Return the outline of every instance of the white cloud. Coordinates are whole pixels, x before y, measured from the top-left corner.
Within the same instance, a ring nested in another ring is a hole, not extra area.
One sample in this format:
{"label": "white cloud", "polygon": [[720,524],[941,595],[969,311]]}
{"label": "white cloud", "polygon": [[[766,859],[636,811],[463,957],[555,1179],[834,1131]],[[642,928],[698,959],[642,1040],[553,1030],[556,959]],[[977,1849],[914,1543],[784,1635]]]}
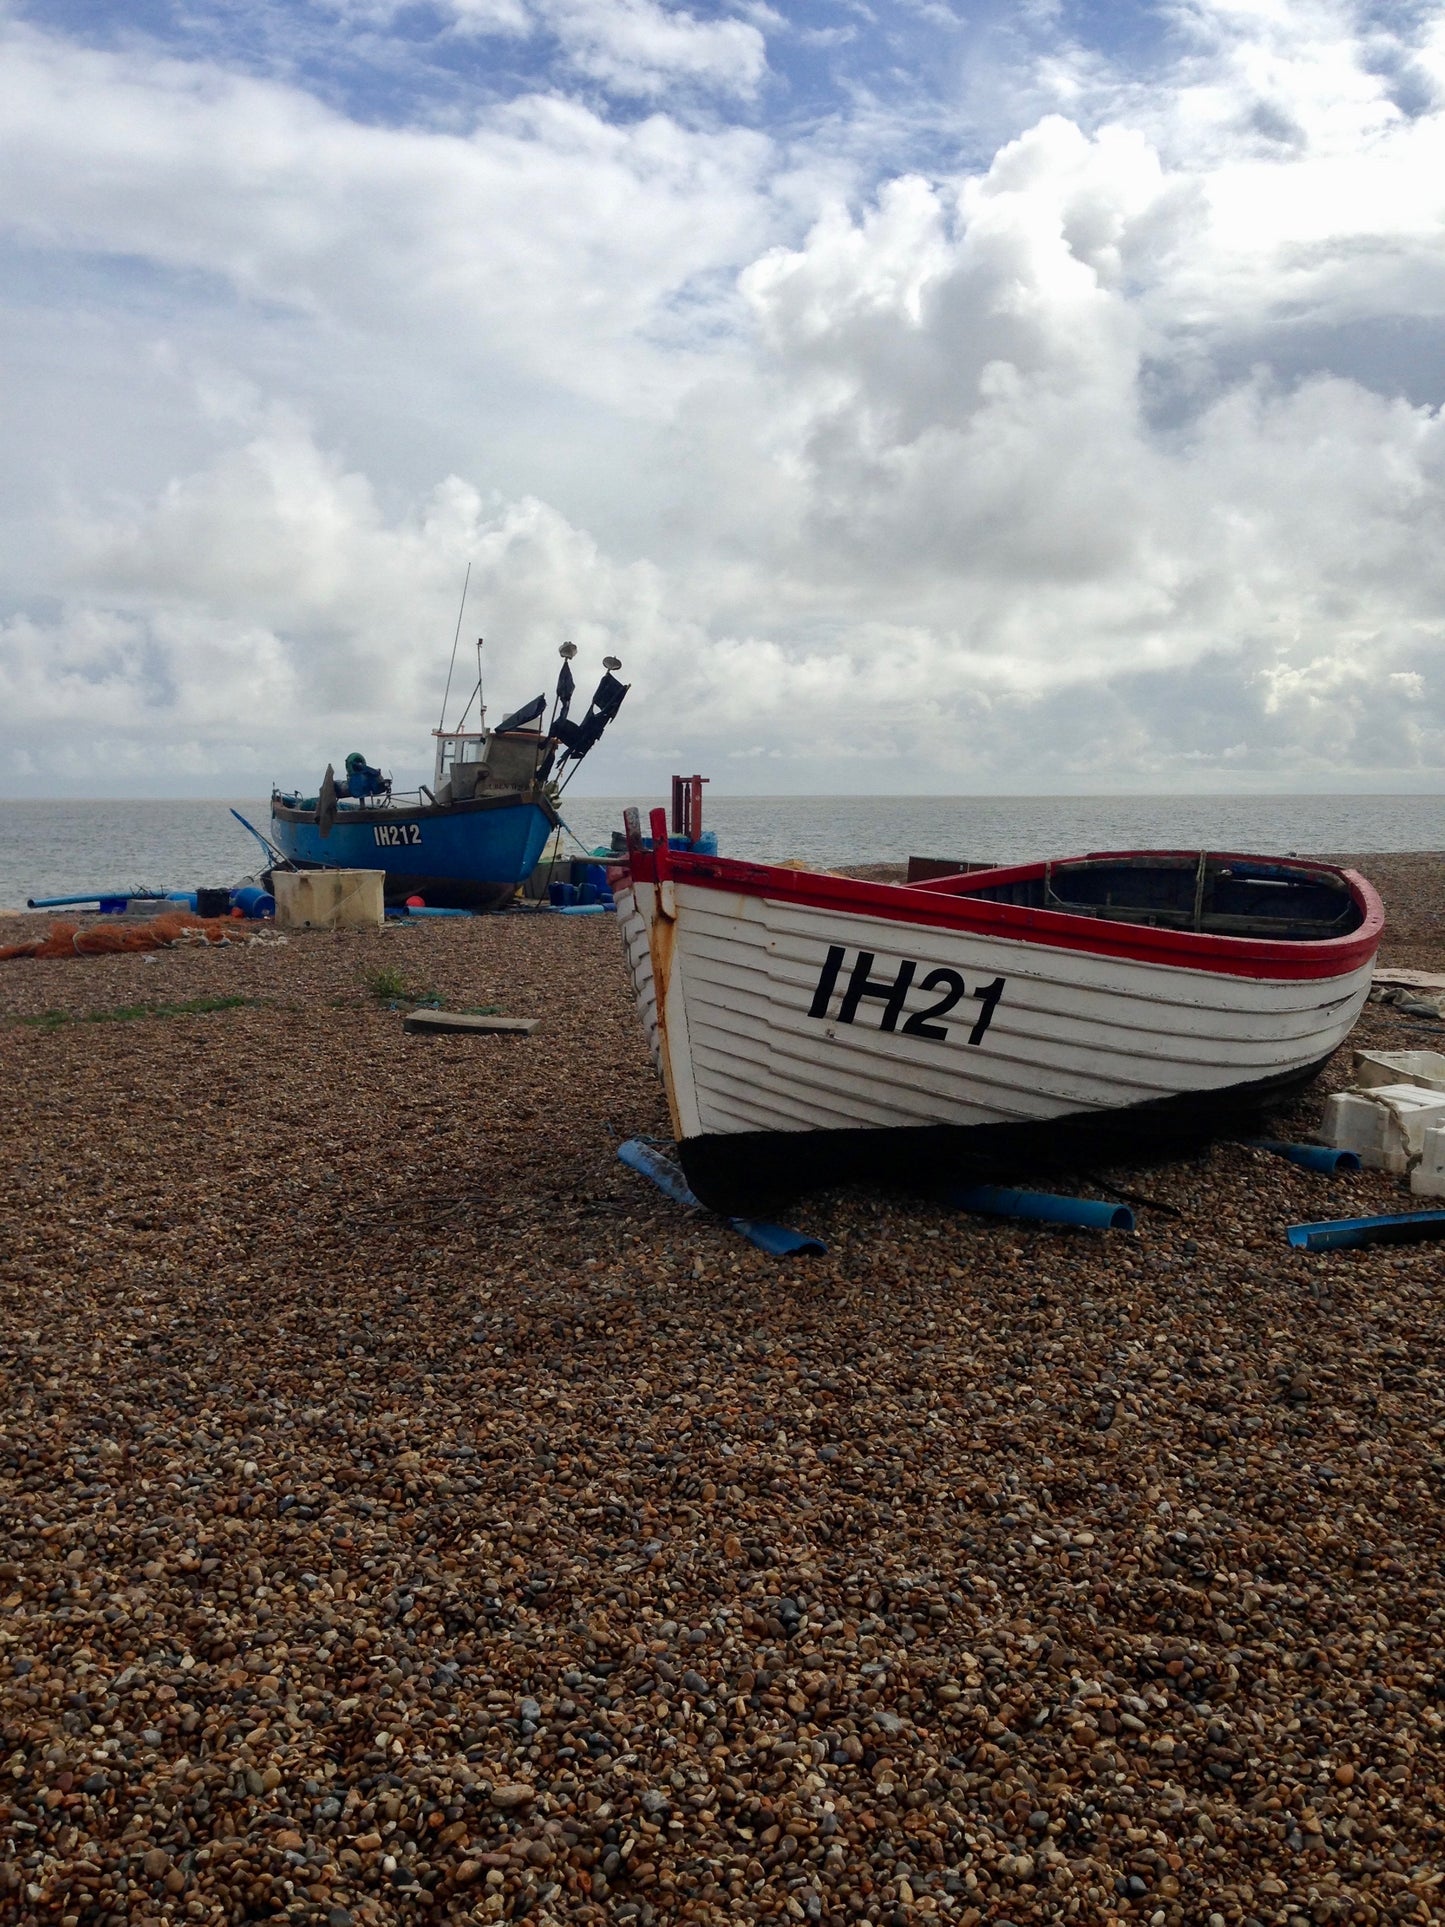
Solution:
{"label": "white cloud", "polygon": [[460,130],[367,124],[288,86],[146,51],[101,53],[11,25],[0,75],[0,183],[14,248],[35,283],[0,319],[46,404],[6,397],[14,466],[34,477],[0,547],[0,727],[38,770],[59,768],[69,721],[184,767],[301,776],[353,737],[396,766],[419,764],[468,559],[476,624],[495,640],[498,701],[532,694],[562,636],[623,656],[636,689],[606,754],[613,773],[666,753],[830,785],[965,787],[1046,772],[1086,787],[1129,774],[1269,773],[1321,780],[1445,765],[1445,425],[1419,353],[1392,368],[1388,336],[1358,330],[1404,317],[1420,339],[1443,318],[1444,8],[1412,39],[1359,28],[1341,6],[1196,5],[1177,68],[1149,87],[1080,55],[1027,78],[1070,95],[965,175],[891,165],[861,194],[838,157],[871,121],[788,136],[661,112],[613,119],[565,91],[579,67],[636,100],[675,84],[746,95],[765,75],[759,27],[637,4],[550,0],[523,16],[487,11],[482,27],[564,40],[568,66]]}
{"label": "white cloud", "polygon": [[[525,39],[542,33],[555,37],[565,64],[623,97],[654,98],[677,87],[751,98],[767,69],[766,38],[756,23],[738,18],[707,20],[658,0],[440,0],[457,34]],[[335,9],[350,19],[389,23],[404,11],[405,0],[334,0]]]}
{"label": "white cloud", "polygon": [[766,69],[766,42],[758,27],[738,19],[702,21],[682,10],[657,4],[657,0],[547,0],[542,12],[576,66],[622,95],[654,96],[680,81],[703,85],[744,96],[755,94]]}
{"label": "white cloud", "polygon": [[624,405],[647,407],[676,390],[680,371],[648,346],[659,335],[685,350],[689,331],[675,303],[765,238],[770,215],[759,185],[768,143],[741,128],[696,133],[660,114],[620,126],[563,97],[528,95],[483,117],[469,135],[359,125],[291,87],[137,53],[95,53],[12,26],[0,62],[0,194],[11,229],[36,246],[138,259],[178,274],[220,277],[264,322],[270,305],[311,322],[326,337],[365,333],[402,355],[421,337],[428,354],[459,371],[492,356],[532,379],[558,380]]}
{"label": "white cloud", "polygon": [[496,701],[508,709],[555,673],[555,645],[571,637],[583,652],[579,673],[615,649],[660,671],[666,659],[657,572],[644,563],[619,567],[547,505],[528,499],[489,509],[472,485],[449,477],[399,519],[387,519],[370,483],[319,448],[304,424],[274,410],[208,467],[100,521],[71,522],[67,607],[49,624],[18,616],[0,638],[0,716],[51,742],[58,755],[72,733],[151,743],[179,732],[207,747],[217,770],[233,765],[238,743],[269,744],[267,767],[324,760],[337,732],[371,731],[388,761],[418,766],[438,702],[463,578],[470,563],[467,624],[487,635],[486,672]]}

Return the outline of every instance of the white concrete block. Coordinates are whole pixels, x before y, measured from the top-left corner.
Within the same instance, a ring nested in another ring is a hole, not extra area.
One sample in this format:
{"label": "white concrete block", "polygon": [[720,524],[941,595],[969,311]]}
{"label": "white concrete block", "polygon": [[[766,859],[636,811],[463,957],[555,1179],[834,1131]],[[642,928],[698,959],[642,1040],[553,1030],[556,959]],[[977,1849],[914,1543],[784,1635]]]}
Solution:
{"label": "white concrete block", "polygon": [[285,871],[278,868],[271,873],[277,906],[277,926],[282,929],[305,929],[379,928],[384,922],[383,871],[347,869]]}
{"label": "white concrete block", "polygon": [[1355,1150],[1365,1166],[1404,1175],[1423,1155],[1425,1131],[1445,1124],[1445,1092],[1430,1091],[1409,1083],[1333,1094],[1327,1102],[1320,1135],[1323,1142],[1333,1148]]}
{"label": "white concrete block", "polygon": [[1435,1198],[1445,1197],[1445,1125],[1435,1125],[1425,1130],[1421,1157],[1411,1170],[1410,1183],[1412,1194]]}
{"label": "white concrete block", "polygon": [[1355,1088],[1363,1090],[1403,1084],[1416,1085],[1424,1089],[1445,1092],[1445,1053],[1420,1050],[1399,1052],[1359,1051],[1355,1053]]}

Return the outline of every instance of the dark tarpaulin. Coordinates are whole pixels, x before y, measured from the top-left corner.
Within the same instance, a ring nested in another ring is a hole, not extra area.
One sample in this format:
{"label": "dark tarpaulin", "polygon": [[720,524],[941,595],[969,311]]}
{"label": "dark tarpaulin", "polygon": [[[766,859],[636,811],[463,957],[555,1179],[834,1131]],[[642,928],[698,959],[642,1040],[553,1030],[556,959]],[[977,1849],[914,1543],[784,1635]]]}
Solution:
{"label": "dark tarpaulin", "polygon": [[545,694],[539,694],[536,698],[522,708],[503,719],[497,726],[497,733],[504,733],[522,728],[541,717],[546,705]]}
{"label": "dark tarpaulin", "polygon": [[561,741],[573,760],[579,760],[595,743],[602,733],[609,718],[596,710],[591,710],[581,722],[561,720],[554,724],[552,733]]}
{"label": "dark tarpaulin", "polygon": [[561,761],[578,762],[594,746],[610,721],[614,719],[630,686],[620,681],[608,671],[599,682],[587,714],[580,722],[571,721],[563,714],[551,724],[551,734],[564,746]]}
{"label": "dark tarpaulin", "polygon": [[562,663],[556,686],[556,699],[559,717],[563,719],[567,717],[572,697],[575,691],[575,681],[569,664],[565,659]]}
{"label": "dark tarpaulin", "polygon": [[614,719],[630,686],[620,682],[612,673],[608,672],[602,678],[592,699],[592,707],[601,713],[606,721]]}

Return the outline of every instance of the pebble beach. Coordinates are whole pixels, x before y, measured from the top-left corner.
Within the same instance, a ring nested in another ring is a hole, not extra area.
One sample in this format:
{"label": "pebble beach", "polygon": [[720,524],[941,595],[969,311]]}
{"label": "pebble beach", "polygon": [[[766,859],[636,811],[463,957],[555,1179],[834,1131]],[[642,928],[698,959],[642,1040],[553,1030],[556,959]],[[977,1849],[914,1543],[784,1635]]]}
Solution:
{"label": "pebble beach", "polygon": [[[790,1220],[827,1241],[825,1257],[768,1258],[715,1218],[681,1211],[616,1160],[622,1138],[667,1132],[611,919],[520,914],[234,947],[0,965],[0,1195],[0,1922],[86,1927],[162,1921],[701,1923],[1145,1923],[1165,1927],[1445,1921],[1445,1243],[1308,1253],[1286,1246],[1289,1222],[1411,1208],[1403,1181],[1372,1172],[1330,1180],[1235,1142],[1101,1175],[1139,1200],[1131,1235],[965,1218],[925,1199],[841,1189],[800,1199]],[[1384,961],[1445,972],[1445,856],[1357,858],[1387,900]],[[397,1004],[422,995],[540,1020],[531,1035],[408,1036]],[[1445,1023],[1371,1004],[1352,1044],[1445,1050]],[[1275,1120],[1278,1136],[1310,1136],[1350,1050]],[[45,921],[6,916],[0,945]]]}

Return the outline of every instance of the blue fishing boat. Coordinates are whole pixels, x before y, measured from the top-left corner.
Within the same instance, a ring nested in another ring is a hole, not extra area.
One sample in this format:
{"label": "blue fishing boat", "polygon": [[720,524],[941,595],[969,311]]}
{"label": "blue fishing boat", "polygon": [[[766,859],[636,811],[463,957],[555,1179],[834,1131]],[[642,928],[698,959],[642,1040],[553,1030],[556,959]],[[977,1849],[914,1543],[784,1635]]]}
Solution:
{"label": "blue fishing boat", "polygon": [[[618,711],[629,686],[617,680],[621,662],[610,656],[585,716],[571,720],[573,644],[566,642],[550,720],[544,694],[488,729],[481,700],[480,639],[478,681],[455,729],[436,728],[433,782],[403,794],[358,751],[348,755],[340,778],[329,764],[316,796],[274,789],[271,801],[271,842],[293,866],[380,869],[388,903],[419,895],[431,906],[482,910],[501,907],[535,868],[560,821],[556,799]],[[478,704],[476,728],[464,728],[474,699]]]}

